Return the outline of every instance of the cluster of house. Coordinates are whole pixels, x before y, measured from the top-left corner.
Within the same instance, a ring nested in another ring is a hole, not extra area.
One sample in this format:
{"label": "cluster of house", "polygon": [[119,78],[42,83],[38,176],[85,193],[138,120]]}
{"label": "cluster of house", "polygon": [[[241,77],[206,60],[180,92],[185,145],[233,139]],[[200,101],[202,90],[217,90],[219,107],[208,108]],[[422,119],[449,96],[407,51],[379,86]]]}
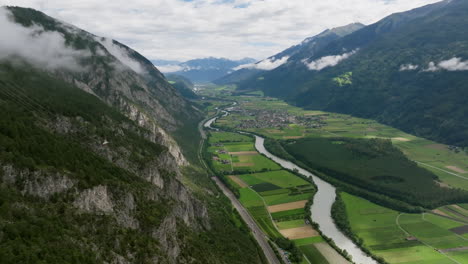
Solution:
{"label": "cluster of house", "polygon": [[213,156],[213,160],[217,161],[223,164],[229,164],[232,163],[228,160],[220,159],[219,157],[215,156]]}
{"label": "cluster of house", "polygon": [[[217,161],[223,164],[229,164],[231,163],[230,160],[221,159],[217,156],[213,156],[213,160]],[[216,150],[216,153],[221,154],[229,154],[226,150],[222,149],[218,150]],[[224,145],[220,143],[216,143],[212,145],[215,145],[213,146],[219,147],[223,147]]]}
{"label": "cluster of house", "polygon": [[323,115],[309,116],[296,116],[291,114],[285,110],[241,110],[235,109],[239,112],[244,116],[252,116],[252,119],[242,120],[241,121],[237,128],[243,129],[260,128],[286,128],[291,124],[295,124],[303,126],[307,128],[319,128],[326,125]]}

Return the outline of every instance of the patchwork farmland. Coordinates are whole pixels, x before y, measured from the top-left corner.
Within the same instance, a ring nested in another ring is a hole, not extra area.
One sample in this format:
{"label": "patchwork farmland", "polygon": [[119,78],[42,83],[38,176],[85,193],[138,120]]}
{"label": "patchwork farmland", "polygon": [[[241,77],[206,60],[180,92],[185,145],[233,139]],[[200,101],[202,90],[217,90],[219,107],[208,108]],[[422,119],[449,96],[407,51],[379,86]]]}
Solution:
{"label": "patchwork farmland", "polygon": [[405,214],[377,205],[358,197],[345,193],[340,193],[341,197],[345,205],[350,226],[353,232],[360,240],[364,242],[363,246],[379,257],[383,257],[388,263],[467,263],[468,249],[468,223],[465,218],[468,217],[468,206],[464,204],[444,206],[430,213],[414,214]]}
{"label": "patchwork farmland", "polygon": [[340,263],[335,260],[342,258],[339,254],[329,254],[334,251],[319,235],[308,222],[305,218],[305,206],[308,200],[312,198],[316,188],[309,182],[285,170],[269,159],[259,154],[255,149],[253,139],[249,137],[233,133],[221,132],[211,132],[208,149],[211,164],[218,174],[222,176],[239,195],[239,200],[252,216],[265,234],[273,241],[280,238],[287,238],[295,242],[302,253],[304,260],[300,263]]}

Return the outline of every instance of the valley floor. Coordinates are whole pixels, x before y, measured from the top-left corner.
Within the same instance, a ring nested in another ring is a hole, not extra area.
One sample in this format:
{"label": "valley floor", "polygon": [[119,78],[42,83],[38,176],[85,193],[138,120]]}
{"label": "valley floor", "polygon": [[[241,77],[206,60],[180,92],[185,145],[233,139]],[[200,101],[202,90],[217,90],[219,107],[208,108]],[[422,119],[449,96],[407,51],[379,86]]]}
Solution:
{"label": "valley floor", "polygon": [[[260,92],[235,96],[229,95],[229,87],[223,87],[215,91],[211,91],[211,96],[238,102],[228,110],[232,113],[217,120],[215,126],[230,130],[241,130],[256,133],[268,138],[278,139],[325,138],[387,138],[410,159],[416,162],[421,167],[433,172],[438,178],[435,183],[444,188],[468,190],[468,153],[457,147],[445,145],[411,135],[374,121],[341,114],[305,110],[289,105],[282,101],[273,98],[263,97]],[[310,263],[337,263],[328,253],[331,249],[315,231],[308,223],[303,220],[305,202],[314,194],[313,186],[293,174],[282,170],[274,163],[256,152],[251,139],[235,133],[213,132],[210,138],[208,151],[214,169],[221,174],[231,189],[239,195],[240,202],[249,212],[261,228],[270,238],[287,237],[293,240]],[[420,214],[406,214],[377,205],[369,201],[347,193],[340,193],[346,209],[346,216],[353,234],[363,242],[363,246],[389,263],[468,263],[468,206],[461,204],[448,205]],[[227,106],[230,102],[214,100],[206,100],[202,103],[210,103],[209,114],[214,114],[219,107]]]}

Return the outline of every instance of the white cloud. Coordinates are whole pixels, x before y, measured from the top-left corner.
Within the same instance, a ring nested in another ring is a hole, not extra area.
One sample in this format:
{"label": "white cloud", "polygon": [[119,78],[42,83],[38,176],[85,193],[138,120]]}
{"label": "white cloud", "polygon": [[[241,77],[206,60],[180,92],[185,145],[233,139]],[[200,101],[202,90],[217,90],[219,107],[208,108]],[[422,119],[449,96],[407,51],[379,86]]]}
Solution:
{"label": "white cloud", "polygon": [[91,55],[90,51],[80,51],[67,46],[65,42],[64,36],[56,32],[46,32],[42,27],[35,25],[30,27],[26,27],[11,21],[11,13],[6,8],[0,8],[0,32],[2,36],[0,43],[0,60],[10,59],[11,60],[20,57],[39,67],[52,70],[63,68],[70,70],[80,70],[82,69],[77,60],[82,57]]}
{"label": "white cloud", "polygon": [[338,65],[341,61],[345,60],[357,52],[357,50],[353,50],[353,51],[339,55],[337,55],[325,56],[311,62],[308,62],[308,60],[304,60],[302,61],[308,68],[310,70],[320,71],[321,70],[328,67],[332,67]]}
{"label": "white cloud", "polygon": [[468,70],[468,61],[462,61],[462,59],[460,58],[455,57],[453,58],[448,60],[442,61],[438,64],[439,67],[445,70],[450,71],[464,71]]}
{"label": "white cloud", "polygon": [[141,64],[137,61],[131,58],[128,53],[125,49],[115,44],[114,44],[112,40],[107,38],[96,38],[96,40],[100,42],[107,50],[107,51],[120,61],[122,63],[130,68],[137,73],[141,74],[145,72]]}
{"label": "white cloud", "polygon": [[284,56],[283,58],[277,59],[273,57],[274,58],[269,58],[261,61],[257,63],[245,64],[233,68],[233,70],[237,70],[245,68],[253,69],[266,70],[272,70],[280,66],[285,63],[286,63],[289,58],[289,56]]}
{"label": "white cloud", "polygon": [[439,69],[434,62],[430,62],[428,65],[428,67],[422,71],[429,72],[434,72],[439,70]]}
{"label": "white cloud", "polygon": [[183,70],[184,68],[182,66],[178,65],[156,65],[156,68],[160,71],[164,73],[171,73]]}
{"label": "white cloud", "polygon": [[408,64],[403,64],[402,66],[401,64],[399,71],[411,71],[416,70],[420,67],[418,65]]}
{"label": "white cloud", "polygon": [[431,62],[429,63],[427,68],[422,71],[430,72],[433,72],[441,70],[452,71],[468,71],[468,61],[462,61],[462,59],[457,57],[455,57],[448,60],[445,60],[438,63]]}
{"label": "white cloud", "polygon": [[[179,0],[136,0],[132,1],[112,0],[0,0],[0,5],[10,5],[32,7],[98,35],[115,39],[135,49],[150,59],[160,59],[186,61],[191,59],[210,56],[237,59],[248,57],[266,58],[292,45],[299,43],[306,38],[317,34],[325,29],[344,25],[354,22],[370,24],[392,13],[400,12],[440,0],[332,0],[322,1],[300,0],[234,0],[230,1],[208,0],[183,1]],[[272,43],[267,46],[256,46],[251,43]],[[235,8],[243,5],[247,8]]]}

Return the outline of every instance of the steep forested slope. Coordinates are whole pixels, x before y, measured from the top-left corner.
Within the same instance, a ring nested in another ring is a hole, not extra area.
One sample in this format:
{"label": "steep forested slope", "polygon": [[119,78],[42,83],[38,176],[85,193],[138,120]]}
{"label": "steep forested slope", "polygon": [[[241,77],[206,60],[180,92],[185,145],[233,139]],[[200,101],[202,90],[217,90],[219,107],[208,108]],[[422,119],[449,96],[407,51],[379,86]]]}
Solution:
{"label": "steep forested slope", "polygon": [[184,97],[188,99],[196,99],[198,96],[195,94],[194,89],[194,85],[190,80],[183,76],[174,74],[167,74],[166,76],[167,80],[171,83],[174,88],[179,91],[180,94]]}

